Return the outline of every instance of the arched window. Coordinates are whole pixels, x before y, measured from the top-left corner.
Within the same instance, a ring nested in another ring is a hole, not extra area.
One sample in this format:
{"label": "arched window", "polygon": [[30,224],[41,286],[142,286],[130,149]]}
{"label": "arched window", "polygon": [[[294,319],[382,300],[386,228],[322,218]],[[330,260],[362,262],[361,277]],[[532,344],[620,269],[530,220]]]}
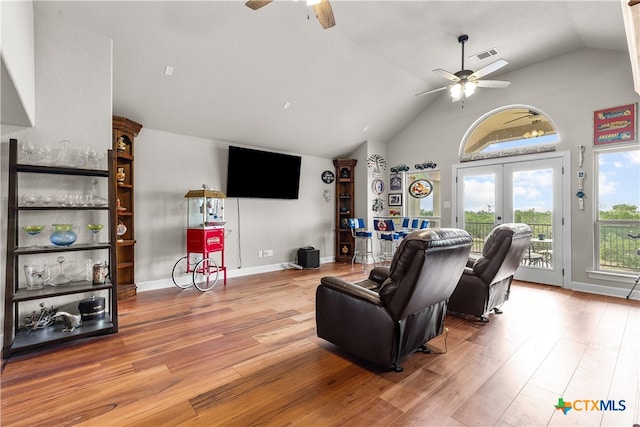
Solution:
{"label": "arched window", "polygon": [[560,139],[555,125],[546,115],[533,107],[521,105],[511,105],[489,112],[476,121],[470,128],[464,136],[460,152],[461,160],[466,161],[494,157],[499,157],[555,150],[555,145]]}

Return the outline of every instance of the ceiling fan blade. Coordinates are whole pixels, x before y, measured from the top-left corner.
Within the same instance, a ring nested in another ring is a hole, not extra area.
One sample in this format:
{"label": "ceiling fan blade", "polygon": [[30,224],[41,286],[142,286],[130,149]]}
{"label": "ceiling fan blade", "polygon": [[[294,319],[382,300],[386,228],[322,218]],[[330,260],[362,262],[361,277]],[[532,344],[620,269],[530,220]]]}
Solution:
{"label": "ceiling fan blade", "polygon": [[335,19],[332,8],[328,0],[322,0],[318,3],[313,5],[314,10],[317,17],[323,29],[327,29],[335,26]]}
{"label": "ceiling fan blade", "polygon": [[274,0],[249,0],[244,4],[248,7],[254,10],[256,10],[272,2]]}
{"label": "ceiling fan blade", "polygon": [[461,79],[454,74],[442,69],[435,69],[432,71],[438,73],[447,79],[453,81],[453,82],[457,82]]}
{"label": "ceiling fan blade", "polygon": [[417,96],[425,95],[438,92],[443,90],[448,89],[448,86],[444,86],[446,87],[443,87],[427,91],[416,94],[414,95]]}
{"label": "ceiling fan blade", "polygon": [[508,60],[500,59],[480,69],[469,76],[469,80],[476,80],[481,78],[500,69],[508,64]]}
{"label": "ceiling fan blade", "polygon": [[512,119],[508,121],[504,122],[504,124],[508,124],[522,119],[529,118],[532,116],[528,115],[528,114],[526,115]]}
{"label": "ceiling fan blade", "polygon": [[479,81],[474,81],[476,82],[478,87],[493,88],[504,88],[509,86],[511,82],[507,81],[493,80],[477,80]]}

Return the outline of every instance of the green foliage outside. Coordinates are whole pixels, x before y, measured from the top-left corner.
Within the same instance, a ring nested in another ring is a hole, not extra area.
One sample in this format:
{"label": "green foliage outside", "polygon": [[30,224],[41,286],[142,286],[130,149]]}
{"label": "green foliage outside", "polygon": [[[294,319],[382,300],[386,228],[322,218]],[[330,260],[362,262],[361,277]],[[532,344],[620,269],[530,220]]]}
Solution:
{"label": "green foliage outside", "polygon": [[625,221],[640,221],[640,213],[637,206],[628,204],[618,204],[612,206],[612,209],[608,211],[600,211],[599,216],[601,221],[599,230],[600,240],[600,265],[603,270],[624,271],[636,271],[640,270],[640,256],[636,256],[636,250],[640,244],[627,236],[628,232],[635,235],[640,233],[640,223],[627,225],[613,224],[609,225],[604,222],[608,220]]}
{"label": "green foliage outside", "polygon": [[[634,272],[640,270],[640,256],[636,256],[636,250],[640,245],[638,241],[634,241],[628,237],[626,233],[640,234],[640,223],[625,225],[600,223],[600,263],[601,269],[615,271],[630,271]],[[482,211],[477,212],[465,211],[465,227],[477,243],[473,246],[475,251],[481,250],[481,245],[495,222],[494,212]],[[543,233],[546,238],[551,238],[552,211],[540,212],[530,209],[528,210],[515,210],[514,215],[514,221],[528,224],[532,227],[534,238]],[[640,221],[640,213],[637,206],[626,204],[613,205],[610,211],[600,211],[600,220],[632,221]]]}

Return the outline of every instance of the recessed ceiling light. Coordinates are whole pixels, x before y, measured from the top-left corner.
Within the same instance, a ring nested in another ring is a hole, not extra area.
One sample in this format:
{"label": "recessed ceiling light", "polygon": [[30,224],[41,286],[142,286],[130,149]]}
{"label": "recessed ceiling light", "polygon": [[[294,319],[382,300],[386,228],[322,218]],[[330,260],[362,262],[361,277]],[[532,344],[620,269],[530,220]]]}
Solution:
{"label": "recessed ceiling light", "polygon": [[287,102],[284,103],[282,107],[284,109],[288,109],[291,105],[291,103],[287,101]]}
{"label": "recessed ceiling light", "polygon": [[366,132],[369,128],[369,126],[365,126],[363,129],[363,131],[365,131]]}
{"label": "recessed ceiling light", "polygon": [[172,75],[174,71],[174,67],[168,65],[165,67],[164,74],[168,76],[172,76]]}

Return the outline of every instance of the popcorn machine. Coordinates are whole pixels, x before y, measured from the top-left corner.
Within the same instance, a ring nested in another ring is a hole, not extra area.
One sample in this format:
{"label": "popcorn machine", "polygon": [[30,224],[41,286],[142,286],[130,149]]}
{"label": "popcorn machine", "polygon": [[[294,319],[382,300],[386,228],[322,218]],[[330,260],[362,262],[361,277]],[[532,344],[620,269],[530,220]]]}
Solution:
{"label": "popcorn machine", "polygon": [[209,291],[217,282],[219,273],[222,272],[224,285],[226,285],[226,268],[224,264],[224,200],[226,196],[223,192],[209,189],[205,184],[202,189],[188,191],[184,196],[187,200],[187,255],[176,262],[172,274],[174,284],[181,288],[186,288],[194,284],[200,291]]}

